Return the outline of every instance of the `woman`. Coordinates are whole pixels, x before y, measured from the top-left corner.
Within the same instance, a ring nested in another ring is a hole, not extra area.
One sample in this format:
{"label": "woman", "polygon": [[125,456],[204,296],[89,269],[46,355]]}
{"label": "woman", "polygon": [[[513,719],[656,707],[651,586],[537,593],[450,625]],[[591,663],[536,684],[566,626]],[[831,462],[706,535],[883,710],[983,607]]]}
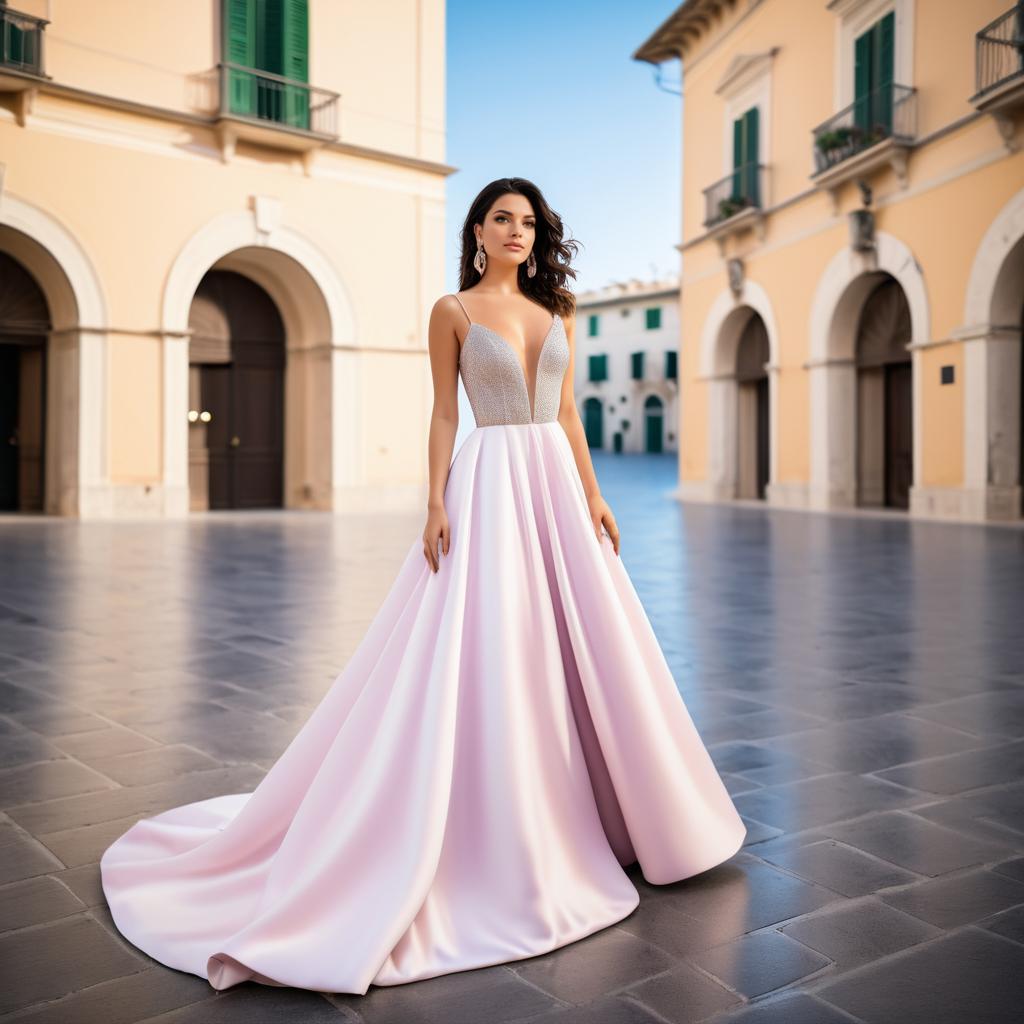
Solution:
{"label": "woman", "polygon": [[[619,529],[598,488],[573,396],[574,300],[564,287],[573,241],[563,241],[562,222],[530,181],[509,177],[490,183],[475,200],[463,226],[460,294],[437,300],[428,327],[435,402],[429,432],[428,520],[350,662],[254,792],[201,800],[140,821],[111,845],[101,859],[102,882],[114,921],[127,938],[162,963],[203,976],[218,990],[246,981],[349,993],[535,956],[614,924],[634,911],[640,896],[622,867],[637,862],[647,882],[663,885],[701,872],[731,857],[745,840],[744,826],[689,716],[619,554]],[[452,460],[460,371],[478,424]]]}

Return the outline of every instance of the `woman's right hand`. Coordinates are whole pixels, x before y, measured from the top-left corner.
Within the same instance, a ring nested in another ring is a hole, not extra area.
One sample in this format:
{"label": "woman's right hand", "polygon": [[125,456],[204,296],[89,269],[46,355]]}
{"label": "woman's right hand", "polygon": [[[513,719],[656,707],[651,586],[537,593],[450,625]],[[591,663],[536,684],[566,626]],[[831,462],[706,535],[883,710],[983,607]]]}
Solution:
{"label": "woman's right hand", "polygon": [[439,567],[438,554],[438,542],[441,541],[443,554],[448,555],[450,540],[450,533],[447,513],[443,506],[429,506],[427,520],[423,534],[424,554],[428,564],[433,572],[437,572]]}

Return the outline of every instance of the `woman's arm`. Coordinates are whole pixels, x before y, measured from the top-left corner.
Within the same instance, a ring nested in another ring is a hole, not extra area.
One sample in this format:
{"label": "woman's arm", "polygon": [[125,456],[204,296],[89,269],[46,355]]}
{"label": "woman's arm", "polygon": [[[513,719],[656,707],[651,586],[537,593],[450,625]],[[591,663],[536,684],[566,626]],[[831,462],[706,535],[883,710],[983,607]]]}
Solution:
{"label": "woman's arm", "polygon": [[428,515],[423,537],[425,557],[433,572],[438,571],[438,544],[439,540],[444,554],[448,553],[450,539],[444,497],[459,422],[458,401],[459,342],[455,330],[457,299],[444,295],[433,305],[428,326],[428,342],[433,388],[433,402],[428,437]]}
{"label": "woman's arm", "polygon": [[620,537],[618,528],[610,508],[602,496],[591,459],[585,432],[576,404],[574,390],[575,362],[575,313],[563,320],[569,348],[569,363],[562,383],[558,419],[568,438],[587,499],[596,538],[600,543],[602,526],[606,528],[614,546],[615,554],[619,553]]}

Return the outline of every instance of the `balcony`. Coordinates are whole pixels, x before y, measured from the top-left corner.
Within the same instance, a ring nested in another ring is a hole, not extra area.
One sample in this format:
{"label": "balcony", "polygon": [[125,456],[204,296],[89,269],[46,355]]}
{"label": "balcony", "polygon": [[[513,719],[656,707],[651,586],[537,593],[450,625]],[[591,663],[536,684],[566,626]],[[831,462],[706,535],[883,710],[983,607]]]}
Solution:
{"label": "balcony", "polygon": [[888,83],[865,94],[825,122],[813,129],[815,171],[811,177],[816,184],[834,191],[845,182],[869,173],[882,166],[890,166],[896,174],[902,187],[906,187],[906,162],[916,134],[916,90],[896,83]]}
{"label": "balcony", "polygon": [[228,159],[233,152],[237,140],[244,140],[282,149],[309,152],[338,137],[338,94],[269,72],[226,62],[217,65],[220,98],[217,127],[224,159]]}
{"label": "balcony", "polygon": [[44,71],[44,28],[49,22],[44,19],[18,12],[6,7],[0,7],[0,92],[23,92],[31,89],[41,80],[46,78]]}
{"label": "balcony", "polygon": [[763,182],[765,165],[751,162],[737,166],[731,173],[703,190],[705,199],[705,214],[704,225],[709,235],[716,238],[722,248],[726,237],[756,227],[760,238],[764,238],[764,216],[762,208]]}
{"label": "balcony", "polygon": [[1009,10],[978,32],[975,39],[976,63],[976,92],[969,100],[978,110],[991,113],[996,117],[1005,138],[1012,138],[1013,130],[1010,115],[1024,107],[1024,6],[1017,6]]}

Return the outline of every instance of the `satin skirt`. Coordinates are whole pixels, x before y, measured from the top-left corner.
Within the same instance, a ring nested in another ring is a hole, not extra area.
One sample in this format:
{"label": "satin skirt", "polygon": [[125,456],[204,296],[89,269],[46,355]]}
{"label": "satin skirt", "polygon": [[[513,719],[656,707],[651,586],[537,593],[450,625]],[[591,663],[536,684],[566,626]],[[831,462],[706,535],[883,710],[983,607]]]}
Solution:
{"label": "satin skirt", "polygon": [[558,422],[476,427],[454,454],[445,490],[451,548],[433,574],[417,536],[379,610],[343,671],[254,792],[204,799],[140,820],[107,848],[100,862],[102,886],[116,927],[130,942],[163,964],[204,977],[218,990],[246,981],[365,995],[370,985],[387,986],[539,955],[620,921],[636,908],[640,896],[622,867],[637,861],[646,881],[660,885],[692,876],[732,857],[746,837],[743,824],[684,704],[638,596],[608,536],[595,534],[568,438]]}

